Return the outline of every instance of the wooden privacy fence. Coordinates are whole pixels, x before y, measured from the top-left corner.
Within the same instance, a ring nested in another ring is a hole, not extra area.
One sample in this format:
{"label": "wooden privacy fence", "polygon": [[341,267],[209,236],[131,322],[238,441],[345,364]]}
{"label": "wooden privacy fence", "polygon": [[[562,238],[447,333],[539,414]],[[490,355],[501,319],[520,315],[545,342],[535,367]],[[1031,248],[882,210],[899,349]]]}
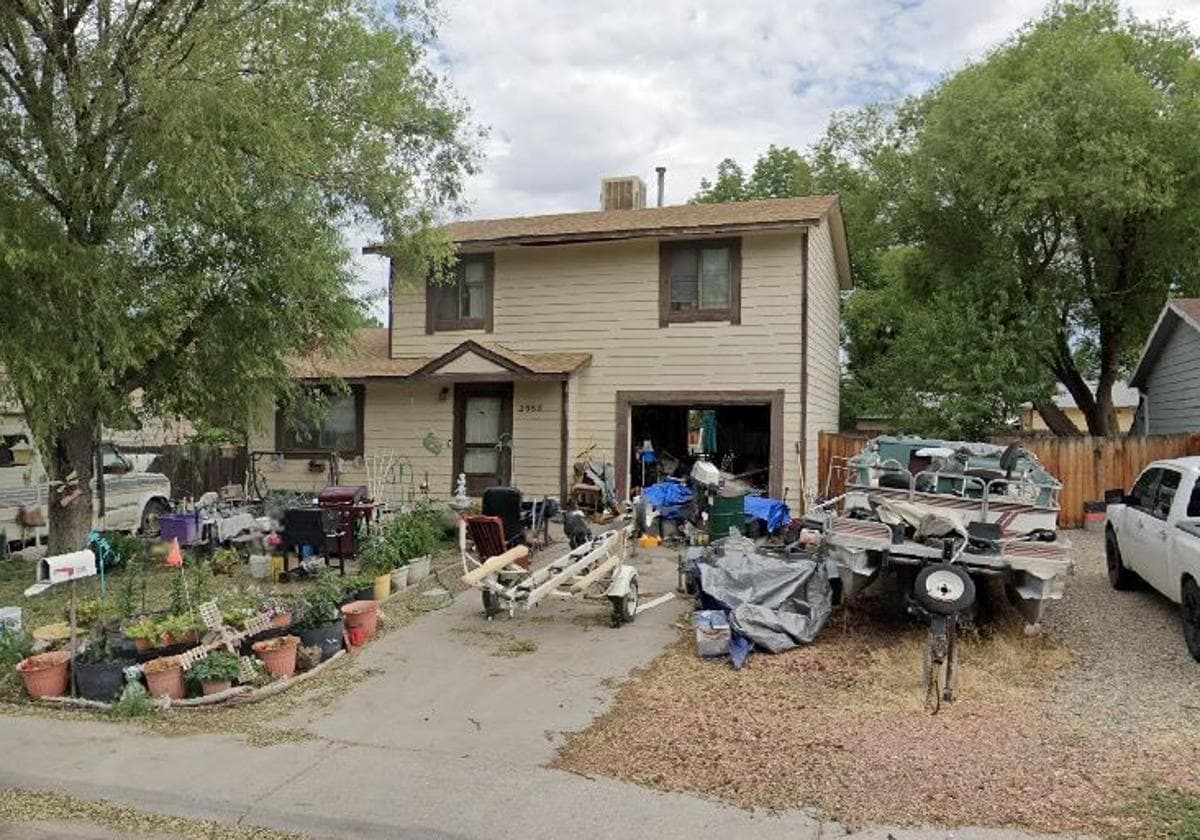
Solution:
{"label": "wooden privacy fence", "polygon": [[171,482],[173,497],[177,499],[188,498],[195,499],[209,491],[216,491],[228,484],[243,485],[248,464],[248,455],[244,446],[222,451],[221,447],[202,445],[164,445],[148,447],[122,447],[123,452],[152,452],[160,455],[151,466],[151,471],[164,473]]}
{"label": "wooden privacy fence", "polygon": [[[1084,502],[1103,500],[1105,490],[1115,488],[1129,489],[1142,469],[1153,460],[1200,454],[1200,433],[1142,437],[1131,436],[1109,437],[997,437],[992,442],[1003,445],[1014,441],[1035,455],[1049,472],[1062,482],[1060,527],[1080,527],[1084,523]],[[820,492],[829,498],[844,493],[845,459],[859,453],[869,438],[859,434],[836,434],[821,432],[818,444]]]}

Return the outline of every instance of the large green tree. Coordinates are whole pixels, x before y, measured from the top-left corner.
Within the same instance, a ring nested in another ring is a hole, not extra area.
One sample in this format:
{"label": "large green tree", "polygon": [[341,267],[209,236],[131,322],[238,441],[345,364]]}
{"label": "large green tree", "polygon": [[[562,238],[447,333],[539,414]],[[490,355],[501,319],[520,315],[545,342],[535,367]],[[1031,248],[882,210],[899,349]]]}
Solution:
{"label": "large green tree", "polygon": [[10,0],[0,4],[0,361],[6,387],[21,401],[50,473],[50,551],[78,547],[91,525],[94,446],[102,420],[129,411],[132,395],[140,391],[144,411],[244,429],[263,402],[292,390],[286,362],[289,356],[342,346],[362,314],[352,292],[351,258],[341,232],[351,224],[373,224],[413,264],[446,262],[450,247],[431,230],[437,212],[458,201],[462,176],[473,167],[476,145],[461,105],[425,59],[432,28],[427,3],[405,0],[387,14],[369,0]]}

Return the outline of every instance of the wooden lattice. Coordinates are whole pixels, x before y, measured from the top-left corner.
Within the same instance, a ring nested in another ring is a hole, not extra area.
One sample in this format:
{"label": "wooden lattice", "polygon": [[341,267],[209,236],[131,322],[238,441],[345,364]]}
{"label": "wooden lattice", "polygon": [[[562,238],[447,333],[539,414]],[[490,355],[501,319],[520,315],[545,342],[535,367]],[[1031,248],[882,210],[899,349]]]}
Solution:
{"label": "wooden lattice", "polygon": [[[199,606],[199,610],[201,618],[208,630],[216,634],[216,638],[191,649],[177,657],[185,672],[210,652],[223,647],[229,652],[238,655],[238,645],[247,638],[263,632],[272,627],[272,618],[265,613],[254,616],[248,620],[244,629],[239,632],[225,625],[216,601],[213,600]],[[254,661],[248,657],[241,657],[241,681],[246,682],[254,677]]]}

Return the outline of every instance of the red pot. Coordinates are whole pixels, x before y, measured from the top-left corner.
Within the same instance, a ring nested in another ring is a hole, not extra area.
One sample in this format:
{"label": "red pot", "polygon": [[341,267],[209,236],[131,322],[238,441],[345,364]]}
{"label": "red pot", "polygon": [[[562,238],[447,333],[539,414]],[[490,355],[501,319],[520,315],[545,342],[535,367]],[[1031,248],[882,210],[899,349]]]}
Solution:
{"label": "red pot", "polygon": [[348,636],[352,637],[351,632],[360,627],[365,635],[363,642],[372,639],[376,631],[378,617],[377,602],[370,600],[359,600],[347,604],[341,608]]}
{"label": "red pot", "polygon": [[263,663],[269,673],[274,677],[289,677],[295,673],[299,641],[298,637],[289,635],[256,642],[252,646],[254,652]]}
{"label": "red pot", "polygon": [[365,644],[368,639],[365,627],[360,626],[347,628],[346,632],[348,641],[351,647],[360,647]]}
{"label": "red pot", "polygon": [[284,628],[289,627],[292,621],[291,613],[281,613],[275,615],[272,619],[272,626],[276,628]]}
{"label": "red pot", "polygon": [[28,657],[16,665],[16,670],[23,678],[26,690],[32,699],[66,695],[69,688],[69,672],[70,654],[66,651],[54,651]]}

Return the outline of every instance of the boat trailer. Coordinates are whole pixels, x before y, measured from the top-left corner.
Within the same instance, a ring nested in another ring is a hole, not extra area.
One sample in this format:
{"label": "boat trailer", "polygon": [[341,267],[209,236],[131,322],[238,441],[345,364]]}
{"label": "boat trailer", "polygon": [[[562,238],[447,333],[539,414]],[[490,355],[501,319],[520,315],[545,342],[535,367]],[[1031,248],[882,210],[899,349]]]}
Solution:
{"label": "boat trailer", "polygon": [[468,552],[465,523],[460,519],[459,538],[463,567],[462,582],[481,591],[484,609],[489,620],[504,610],[512,617],[520,604],[528,611],[547,597],[581,600],[607,598],[612,607],[612,627],[633,622],[638,610],[638,584],[636,568],[626,561],[633,542],[633,524],[629,523],[590,538],[548,564],[535,568],[530,562],[530,550],[521,544],[498,555],[481,559]]}

